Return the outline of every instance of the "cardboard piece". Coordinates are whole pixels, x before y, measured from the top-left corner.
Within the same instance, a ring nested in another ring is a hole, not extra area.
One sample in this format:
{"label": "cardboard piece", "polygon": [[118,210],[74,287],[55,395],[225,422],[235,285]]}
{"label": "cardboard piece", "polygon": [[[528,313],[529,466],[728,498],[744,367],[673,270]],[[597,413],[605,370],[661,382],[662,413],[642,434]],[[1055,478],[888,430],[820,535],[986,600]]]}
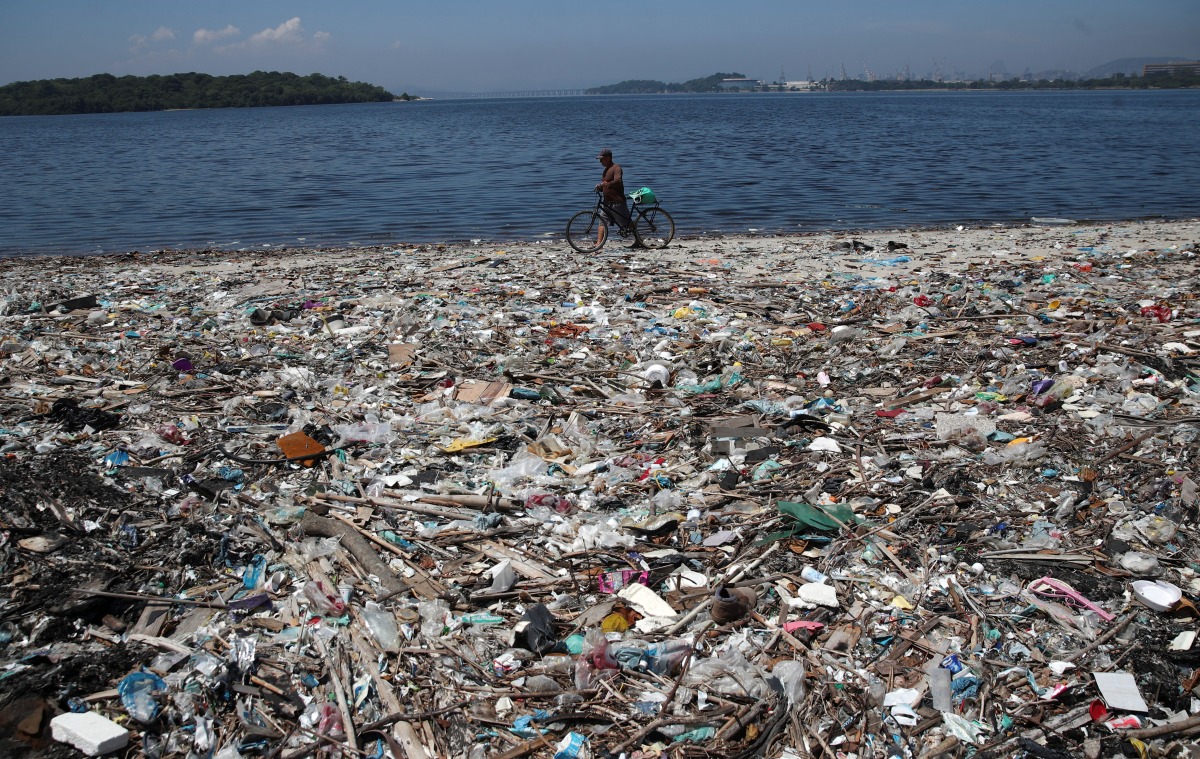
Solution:
{"label": "cardboard piece", "polygon": [[1148,706],[1140,693],[1134,676],[1127,672],[1094,672],[1093,674],[1102,698],[1110,709],[1126,711],[1143,712],[1148,712]]}

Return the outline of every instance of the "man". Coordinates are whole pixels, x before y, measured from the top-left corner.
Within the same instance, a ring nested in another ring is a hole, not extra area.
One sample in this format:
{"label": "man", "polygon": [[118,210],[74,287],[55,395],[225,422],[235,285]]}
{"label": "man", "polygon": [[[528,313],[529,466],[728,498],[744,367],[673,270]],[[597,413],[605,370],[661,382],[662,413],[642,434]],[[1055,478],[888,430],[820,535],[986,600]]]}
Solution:
{"label": "man", "polygon": [[613,161],[611,149],[603,148],[597,156],[604,168],[601,182],[597,184],[595,189],[602,193],[604,205],[609,220],[625,230],[631,227],[630,211],[627,203],[623,181],[623,174],[621,166]]}

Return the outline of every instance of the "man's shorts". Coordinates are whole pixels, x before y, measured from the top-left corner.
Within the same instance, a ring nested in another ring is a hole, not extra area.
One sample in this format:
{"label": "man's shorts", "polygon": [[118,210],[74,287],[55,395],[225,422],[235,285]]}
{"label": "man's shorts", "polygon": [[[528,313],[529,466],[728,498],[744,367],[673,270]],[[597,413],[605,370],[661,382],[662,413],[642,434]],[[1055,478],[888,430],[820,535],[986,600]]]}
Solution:
{"label": "man's shorts", "polygon": [[623,198],[619,201],[611,201],[605,200],[602,206],[606,220],[610,223],[615,223],[621,227],[629,227],[631,222],[630,212],[627,201]]}

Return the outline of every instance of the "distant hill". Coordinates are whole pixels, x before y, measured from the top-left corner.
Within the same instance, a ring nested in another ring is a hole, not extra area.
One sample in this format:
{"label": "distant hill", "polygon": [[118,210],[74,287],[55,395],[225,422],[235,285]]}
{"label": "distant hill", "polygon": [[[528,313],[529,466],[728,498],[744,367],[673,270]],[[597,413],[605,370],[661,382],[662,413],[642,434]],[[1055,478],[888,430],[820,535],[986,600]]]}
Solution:
{"label": "distant hill", "polygon": [[1149,57],[1117,59],[1091,69],[1083,73],[1081,79],[1094,79],[1110,77],[1116,74],[1124,74],[1128,76],[1141,76],[1144,65],[1151,64],[1198,60],[1194,57],[1186,56],[1175,56],[1171,57]]}
{"label": "distant hill", "polygon": [[656,80],[628,80],[615,84],[587,89],[587,94],[643,94],[677,92],[717,92],[722,90],[720,84],[723,79],[738,78],[743,78],[743,74],[733,73],[717,73],[709,76],[695,79],[682,83],[667,83]]}
{"label": "distant hill", "polygon": [[[374,102],[387,102],[396,99],[390,92],[373,85],[315,74],[302,77],[292,73],[256,71],[248,75],[218,76],[195,73],[140,77],[100,74],[85,78],[43,80],[13,83],[0,88],[0,115],[47,115],[190,109]],[[400,99],[409,99],[406,92]]]}

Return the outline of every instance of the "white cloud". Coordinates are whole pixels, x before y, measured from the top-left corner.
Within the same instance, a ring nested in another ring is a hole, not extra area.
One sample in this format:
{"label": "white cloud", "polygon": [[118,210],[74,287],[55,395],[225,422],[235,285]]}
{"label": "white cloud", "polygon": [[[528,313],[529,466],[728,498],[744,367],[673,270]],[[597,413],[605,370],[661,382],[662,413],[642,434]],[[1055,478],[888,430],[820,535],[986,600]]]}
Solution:
{"label": "white cloud", "polygon": [[[292,47],[310,52],[319,51],[332,35],[328,32],[318,31],[309,36],[303,28],[300,17],[294,17],[277,26],[260,31],[249,36],[246,40],[215,48],[218,53],[255,49],[260,50],[272,47]],[[233,27],[228,27],[222,33],[230,29],[237,32]]]}
{"label": "white cloud", "polygon": [[299,17],[293,17],[276,27],[265,29],[251,36],[248,41],[253,44],[282,43],[298,43],[304,40],[304,31]]}
{"label": "white cloud", "polygon": [[174,30],[166,27],[160,27],[149,36],[140,34],[131,35],[129,39],[132,44],[130,50],[131,52],[136,54],[145,51],[153,42],[167,42],[175,39],[176,34]]}
{"label": "white cloud", "polygon": [[238,35],[240,31],[238,28],[230,24],[222,29],[216,30],[212,30],[204,28],[197,29],[193,35],[193,42],[198,45],[211,43],[229,37]]}

